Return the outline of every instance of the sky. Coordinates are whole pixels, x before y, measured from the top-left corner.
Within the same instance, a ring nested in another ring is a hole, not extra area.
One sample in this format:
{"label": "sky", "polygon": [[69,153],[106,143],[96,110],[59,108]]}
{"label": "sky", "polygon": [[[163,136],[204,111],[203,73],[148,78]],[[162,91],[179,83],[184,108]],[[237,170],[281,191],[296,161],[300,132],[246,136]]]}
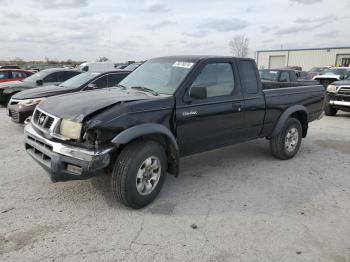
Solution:
{"label": "sky", "polygon": [[0,59],[11,59],[17,57],[27,60],[35,59],[40,60],[46,58],[63,60],[70,59],[84,61],[93,61],[104,55],[114,62],[133,60],[143,60],[158,56],[190,54],[230,55],[228,41],[238,35],[243,35],[249,39],[249,56],[253,58],[256,50],[288,48],[303,48],[345,46],[350,46],[350,15],[349,17],[350,4],[349,0],[218,0],[179,0],[173,1],[155,0],[0,0]]}

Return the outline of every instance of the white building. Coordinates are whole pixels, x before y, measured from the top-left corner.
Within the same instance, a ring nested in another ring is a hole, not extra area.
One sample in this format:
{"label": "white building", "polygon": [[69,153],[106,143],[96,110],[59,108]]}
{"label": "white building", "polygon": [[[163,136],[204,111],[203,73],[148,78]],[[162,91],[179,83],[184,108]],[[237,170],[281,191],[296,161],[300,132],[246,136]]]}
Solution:
{"label": "white building", "polygon": [[290,66],[300,66],[305,71],[309,70],[313,67],[334,66],[350,66],[350,47],[331,47],[327,48],[320,48],[300,49],[278,50],[266,50],[256,51],[256,56],[255,58],[259,69],[280,68]]}

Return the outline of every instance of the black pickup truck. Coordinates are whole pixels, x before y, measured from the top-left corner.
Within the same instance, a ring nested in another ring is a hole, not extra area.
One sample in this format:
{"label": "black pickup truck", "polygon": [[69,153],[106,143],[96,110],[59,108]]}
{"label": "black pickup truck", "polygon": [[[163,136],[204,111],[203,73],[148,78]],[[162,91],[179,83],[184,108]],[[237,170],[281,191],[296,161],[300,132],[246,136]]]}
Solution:
{"label": "black pickup truck", "polygon": [[51,174],[51,179],[57,181],[88,178],[97,174],[102,170],[111,170],[111,184],[114,197],[126,205],[135,208],[142,208],[154,200],[160,191],[167,173],[179,176],[180,157],[258,138],[268,138],[272,155],[280,159],[290,159],[298,152],[302,138],[306,137],[310,122],[320,118],[323,112],[325,89],[320,85],[302,86],[267,90],[263,90],[258,71],[254,60],[242,58],[197,56],[175,56],[150,59],[121,81],[118,87],[59,96],[46,99],[38,105],[29,123],[25,127],[25,149],[39,164]]}

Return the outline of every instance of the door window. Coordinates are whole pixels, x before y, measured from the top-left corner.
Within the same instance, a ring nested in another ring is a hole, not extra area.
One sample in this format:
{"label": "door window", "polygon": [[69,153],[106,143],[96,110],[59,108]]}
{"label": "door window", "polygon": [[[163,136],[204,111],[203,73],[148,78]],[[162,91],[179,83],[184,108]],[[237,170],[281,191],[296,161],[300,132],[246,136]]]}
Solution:
{"label": "door window", "polygon": [[280,82],[290,82],[289,72],[285,71],[284,70],[281,74],[280,78]]}
{"label": "door window", "polygon": [[63,82],[79,74],[81,72],[71,71],[62,71],[64,72],[60,72],[59,77],[59,82]]}
{"label": "door window", "polygon": [[118,83],[126,77],[126,74],[119,73],[117,74],[109,74],[108,77],[108,87],[112,87],[117,86]]}
{"label": "door window", "polygon": [[196,86],[200,86],[206,88],[207,92],[207,98],[213,97],[229,95],[233,92],[234,88],[234,78],[231,64],[227,63],[214,63],[212,64],[207,64],[202,70],[193,83],[191,87]]}
{"label": "door window", "polygon": [[12,78],[25,78],[26,76],[27,75],[23,72],[16,71],[12,71]]}
{"label": "door window", "polygon": [[9,78],[9,72],[7,71],[1,71],[0,74],[0,80]]}
{"label": "door window", "polygon": [[108,86],[108,82],[107,79],[108,81],[107,75],[105,75],[96,80],[91,83],[94,87],[92,88],[104,88]]}
{"label": "door window", "polygon": [[58,82],[58,76],[59,72],[54,72],[56,73],[52,73],[46,76],[43,80],[43,82]]}

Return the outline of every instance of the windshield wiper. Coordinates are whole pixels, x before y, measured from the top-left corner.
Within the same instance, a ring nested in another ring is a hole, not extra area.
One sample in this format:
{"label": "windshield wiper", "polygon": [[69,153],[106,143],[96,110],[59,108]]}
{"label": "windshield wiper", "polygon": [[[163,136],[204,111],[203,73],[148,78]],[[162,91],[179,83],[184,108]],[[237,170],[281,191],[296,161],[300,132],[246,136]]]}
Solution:
{"label": "windshield wiper", "polygon": [[158,96],[159,94],[155,91],[149,88],[140,86],[134,86],[132,87],[131,88],[131,89],[135,89],[136,90],[148,92],[154,95],[154,96]]}
{"label": "windshield wiper", "polygon": [[115,87],[120,87],[124,90],[128,88],[127,87],[120,84],[116,84],[118,85]]}

